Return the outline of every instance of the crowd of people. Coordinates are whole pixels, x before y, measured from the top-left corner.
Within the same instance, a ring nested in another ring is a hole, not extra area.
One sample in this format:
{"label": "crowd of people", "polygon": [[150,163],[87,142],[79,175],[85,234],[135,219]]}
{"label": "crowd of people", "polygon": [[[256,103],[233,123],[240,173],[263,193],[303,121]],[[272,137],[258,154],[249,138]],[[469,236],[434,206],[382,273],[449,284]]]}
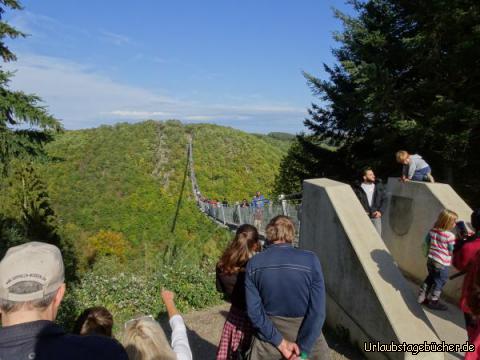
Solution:
{"label": "crowd of people", "polygon": [[[216,267],[217,287],[232,303],[222,334],[217,353],[217,359],[329,359],[329,350],[321,331],[325,317],[325,287],[319,261],[314,253],[294,248],[291,244],[295,238],[295,225],[287,216],[278,216],[271,220],[266,229],[268,245],[262,252],[257,228],[247,224],[240,227],[232,241],[222,255]],[[0,264],[0,307],[2,326],[0,330],[0,359],[74,359],[191,360],[192,356],[185,324],[175,305],[173,293],[163,289],[160,295],[166,307],[172,332],[170,343],[162,327],[151,315],[140,316],[126,322],[119,340],[112,338],[113,316],[106,308],[99,306],[85,309],[78,318],[72,332],[68,333],[55,322],[59,308],[66,291],[62,253],[55,245],[39,242],[31,242],[9,248]]]}
{"label": "crowd of people", "polygon": [[101,306],[86,309],[77,319],[72,333],[67,333],[55,320],[66,291],[64,280],[64,266],[61,252],[55,245],[39,242],[30,242],[9,249],[0,263],[0,306],[2,326],[0,330],[0,359],[42,360],[75,359],[175,360],[192,360],[192,354],[188,340],[186,326],[175,305],[173,292],[163,289],[161,295],[169,317],[169,323],[172,331],[170,344],[162,327],[151,315],[143,316],[127,321],[124,325],[124,330],[119,342],[112,337],[113,316],[107,309]]}
{"label": "crowd of people", "polygon": [[[267,245],[262,249],[257,226],[247,224],[241,225],[216,264],[216,287],[231,304],[222,332],[216,355],[216,360],[330,359],[330,350],[322,332],[326,314],[326,297],[324,280],[320,263],[315,253],[296,248],[292,245],[296,235],[295,225],[291,218],[281,215],[270,220],[265,230]],[[161,326],[152,315],[142,315],[126,322],[118,341],[113,336],[113,316],[106,308],[99,306],[85,309],[77,320],[72,332],[68,333],[55,322],[60,305],[66,292],[62,254],[54,245],[38,242],[29,242],[9,249],[0,263],[0,309],[2,326],[0,330],[0,359],[65,359],[192,360],[192,354],[185,324],[175,305],[175,294],[165,289],[160,294],[167,311],[172,332],[170,342]],[[471,214],[471,230],[462,222],[454,211],[444,209],[425,238],[424,245],[428,275],[419,291],[418,302],[435,310],[445,310],[446,306],[440,302],[442,290],[448,279],[449,268],[452,263],[460,272],[454,276],[464,276],[460,307],[464,313],[468,337],[479,349],[465,355],[467,360],[479,359],[480,345],[480,208]],[[362,205],[379,233],[385,204],[385,191],[370,168],[362,173],[362,180],[354,189]],[[396,159],[406,167],[402,180],[433,181],[430,166],[419,156],[399,151]],[[261,210],[265,205],[265,198],[258,191],[251,203],[241,204]]]}
{"label": "crowd of people", "polygon": [[[264,209],[272,202],[267,198],[258,190],[253,197],[250,204],[247,199],[243,199],[241,202],[237,201],[232,205],[236,208],[245,209],[249,209],[249,210],[253,216],[253,225],[259,229],[263,227],[264,221]],[[221,217],[218,212],[222,207],[225,208],[231,206],[229,202],[226,198],[221,202],[217,199],[210,199],[202,196],[200,192],[197,190],[198,200],[204,204],[203,210],[209,215],[215,218]],[[241,220],[238,216],[236,221]]]}
{"label": "crowd of people", "polygon": [[[270,203],[270,200],[265,197],[259,190],[253,197],[250,203],[245,198],[241,201],[237,201],[233,203],[233,206],[239,206],[242,208],[251,208],[253,209],[262,208]],[[224,197],[222,201],[221,201],[216,198],[211,199],[207,197],[202,196],[202,195],[198,190],[197,193],[198,197],[201,202],[208,204],[213,208],[226,207],[232,206],[230,202]]]}

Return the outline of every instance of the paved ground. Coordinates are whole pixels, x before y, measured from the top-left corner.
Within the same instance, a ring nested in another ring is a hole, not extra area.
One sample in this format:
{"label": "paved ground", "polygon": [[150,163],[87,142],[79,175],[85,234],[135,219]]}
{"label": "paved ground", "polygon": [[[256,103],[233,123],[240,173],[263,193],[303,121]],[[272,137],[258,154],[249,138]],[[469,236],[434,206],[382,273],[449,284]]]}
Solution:
{"label": "paved ground", "polygon": [[[459,307],[456,305],[444,302],[448,307],[448,311],[438,311],[432,310],[425,306],[422,307],[427,317],[428,321],[427,325],[432,329],[439,339],[444,341],[448,344],[464,344],[467,340],[467,336],[465,328],[465,324],[463,314]],[[448,360],[464,359],[464,353],[445,353],[445,359]],[[410,284],[415,294],[418,290],[419,286],[410,280]]]}
{"label": "paved ground", "polygon": [[[183,315],[188,328],[190,343],[195,360],[206,360],[215,359],[217,345],[219,341],[224,322],[229,310],[229,304],[224,304],[200,311],[193,312]],[[456,306],[448,304],[449,310],[444,312],[432,311],[424,307],[429,323],[428,324],[434,331],[440,339],[450,343],[458,343],[463,344],[466,340],[466,335],[463,325],[463,317],[461,312]],[[325,335],[328,343],[332,351],[331,356],[331,360],[359,360],[364,358],[359,351],[327,331]],[[463,359],[463,354],[459,353],[446,353],[445,358],[449,360]],[[167,333],[168,331],[168,325],[165,319],[161,322]],[[417,285],[412,284],[412,288],[417,288]]]}
{"label": "paved ground", "polygon": [[[195,360],[206,360],[215,359],[217,345],[219,341],[225,318],[228,314],[229,304],[224,304],[206,310],[194,312],[184,315],[185,321],[189,330],[189,338],[193,354]],[[332,360],[356,359],[363,359],[359,352],[347,345],[343,344],[328,334],[326,334],[327,340],[332,350]]]}

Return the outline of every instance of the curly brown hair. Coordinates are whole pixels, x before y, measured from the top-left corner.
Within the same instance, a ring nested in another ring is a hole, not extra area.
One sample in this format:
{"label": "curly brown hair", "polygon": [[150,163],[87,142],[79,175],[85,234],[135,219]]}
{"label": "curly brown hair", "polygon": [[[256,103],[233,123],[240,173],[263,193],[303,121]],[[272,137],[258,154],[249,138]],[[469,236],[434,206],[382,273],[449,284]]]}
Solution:
{"label": "curly brown hair", "polygon": [[266,228],[266,236],[269,243],[280,242],[292,243],[295,239],[295,226],[293,222],[289,216],[280,215],[273,218],[269,223]]}

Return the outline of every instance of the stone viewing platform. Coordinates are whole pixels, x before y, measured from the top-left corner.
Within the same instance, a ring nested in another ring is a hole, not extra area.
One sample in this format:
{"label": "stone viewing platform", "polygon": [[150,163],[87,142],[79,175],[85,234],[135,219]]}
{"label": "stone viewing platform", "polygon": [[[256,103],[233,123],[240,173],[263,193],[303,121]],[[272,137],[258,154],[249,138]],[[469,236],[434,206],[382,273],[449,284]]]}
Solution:
{"label": "stone viewing platform", "polygon": [[[441,209],[448,208],[457,212],[461,220],[469,219],[471,210],[449,185],[411,182],[402,184],[396,179],[390,179],[387,186],[388,203],[387,210],[383,218],[383,240],[377,233],[349,185],[327,179],[305,180],[302,208],[300,247],[316,252],[322,264],[328,297],[327,310],[327,323],[331,328],[344,329],[352,343],[360,347],[366,342],[419,344],[444,341],[449,344],[463,344],[466,340],[462,313],[455,304],[451,304],[446,312],[427,310],[416,302],[417,285],[426,277],[426,259],[422,254],[422,241]],[[401,359],[420,358],[408,353],[378,353],[364,353],[369,359]],[[420,359],[463,358],[461,353],[422,353]],[[462,279],[458,279],[447,286],[447,296],[454,303],[458,297]]]}

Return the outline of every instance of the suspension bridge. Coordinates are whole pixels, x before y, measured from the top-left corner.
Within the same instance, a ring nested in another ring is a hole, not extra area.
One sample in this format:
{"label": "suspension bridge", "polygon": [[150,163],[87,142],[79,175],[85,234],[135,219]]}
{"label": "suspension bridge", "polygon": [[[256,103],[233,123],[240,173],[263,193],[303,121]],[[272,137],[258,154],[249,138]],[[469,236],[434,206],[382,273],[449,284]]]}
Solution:
{"label": "suspension bridge", "polygon": [[196,203],[200,210],[218,224],[234,230],[243,224],[248,224],[256,226],[262,236],[264,235],[266,226],[270,220],[279,215],[285,215],[290,217],[294,223],[296,228],[297,240],[300,229],[300,216],[301,209],[302,193],[298,193],[286,195],[281,195],[278,200],[267,199],[262,200],[258,207],[254,206],[242,207],[239,201],[232,205],[225,205],[220,202],[213,203],[202,196],[202,193],[195,174],[193,151],[193,137],[190,135],[188,145],[188,163],[192,189]]}

